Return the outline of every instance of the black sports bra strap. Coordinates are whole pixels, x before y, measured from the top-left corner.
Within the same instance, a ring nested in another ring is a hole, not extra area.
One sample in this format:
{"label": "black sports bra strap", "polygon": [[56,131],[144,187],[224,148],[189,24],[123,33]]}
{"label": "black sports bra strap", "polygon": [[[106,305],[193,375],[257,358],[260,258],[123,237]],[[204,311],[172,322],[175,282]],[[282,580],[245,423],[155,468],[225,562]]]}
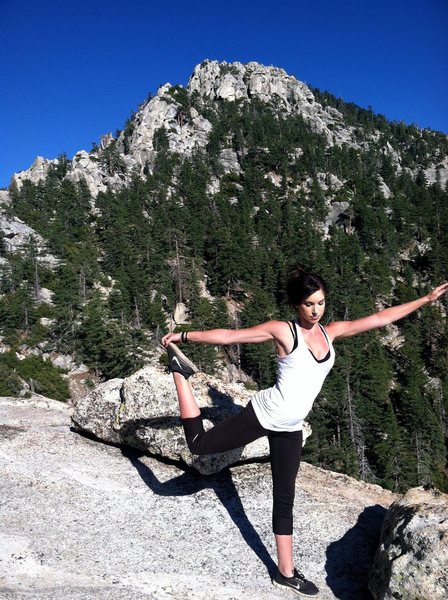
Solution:
{"label": "black sports bra strap", "polygon": [[298,344],[298,336],[296,328],[294,321],[292,323],[289,321],[288,320],[288,325],[290,329],[293,336],[294,344],[293,342],[293,347],[290,353],[288,354],[291,354],[297,348]]}
{"label": "black sports bra strap", "polygon": [[330,346],[330,342],[327,334],[324,327],[319,323],[319,325],[326,339],[329,346]]}

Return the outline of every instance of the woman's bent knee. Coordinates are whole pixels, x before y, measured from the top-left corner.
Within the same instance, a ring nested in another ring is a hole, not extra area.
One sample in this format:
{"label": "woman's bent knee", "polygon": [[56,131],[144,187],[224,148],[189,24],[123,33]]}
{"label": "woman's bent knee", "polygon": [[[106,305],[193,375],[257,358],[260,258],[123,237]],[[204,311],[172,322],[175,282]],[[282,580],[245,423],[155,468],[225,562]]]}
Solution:
{"label": "woman's bent knee", "polygon": [[193,454],[201,455],[205,453],[201,451],[199,442],[204,433],[202,418],[201,416],[191,418],[181,419],[181,422],[184,429],[185,438],[189,449]]}
{"label": "woman's bent knee", "polygon": [[203,444],[201,444],[201,439],[202,435],[200,434],[195,434],[193,437],[187,438],[186,437],[187,445],[191,453],[199,456],[208,454],[207,453],[203,448]]}

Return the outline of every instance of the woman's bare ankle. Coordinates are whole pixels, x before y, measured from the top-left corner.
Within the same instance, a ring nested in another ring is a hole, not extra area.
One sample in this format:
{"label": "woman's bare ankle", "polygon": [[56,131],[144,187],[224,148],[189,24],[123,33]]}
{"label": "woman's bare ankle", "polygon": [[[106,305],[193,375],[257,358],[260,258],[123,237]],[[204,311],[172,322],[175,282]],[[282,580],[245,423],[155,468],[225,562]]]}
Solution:
{"label": "woman's bare ankle", "polygon": [[294,567],[292,567],[278,566],[278,569],[283,576],[288,578],[293,576],[294,572]]}

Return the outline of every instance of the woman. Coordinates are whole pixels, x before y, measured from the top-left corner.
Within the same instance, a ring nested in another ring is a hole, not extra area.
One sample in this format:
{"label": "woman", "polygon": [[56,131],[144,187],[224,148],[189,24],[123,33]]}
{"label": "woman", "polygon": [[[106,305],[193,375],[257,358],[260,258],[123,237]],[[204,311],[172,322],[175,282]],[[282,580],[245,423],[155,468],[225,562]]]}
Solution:
{"label": "woman", "polygon": [[[274,585],[311,596],[318,594],[318,588],[295,569],[292,555],[293,509],[295,482],[301,458],[303,423],[334,362],[333,341],[337,338],[356,335],[371,329],[385,326],[436,300],[448,290],[447,282],[420,299],[386,309],[369,316],[352,321],[332,322],[324,328],[319,322],[324,314],[327,286],[320,276],[299,268],[292,272],[287,287],[288,300],[298,315],[292,322],[270,321],[249,328],[237,330],[219,329],[168,334],[161,339],[168,353],[170,370],[173,374],[179,402],[181,419],[189,448],[193,454],[209,454],[241,447],[265,435],[269,439],[271,467],[273,482],[273,525],[278,557],[278,568],[273,580]],[[205,432],[202,425],[201,413],[187,379],[198,370],[174,344],[186,341],[216,345],[273,341],[277,352],[278,368],[277,382],[273,387],[256,393],[249,403],[240,413],[221,422]]]}

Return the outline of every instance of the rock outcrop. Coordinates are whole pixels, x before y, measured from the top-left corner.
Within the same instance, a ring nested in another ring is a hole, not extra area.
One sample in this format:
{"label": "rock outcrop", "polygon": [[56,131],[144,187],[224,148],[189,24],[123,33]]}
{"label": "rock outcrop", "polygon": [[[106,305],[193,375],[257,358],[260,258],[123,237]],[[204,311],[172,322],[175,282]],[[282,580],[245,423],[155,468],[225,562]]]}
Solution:
{"label": "rock outcrop", "polygon": [[[274,588],[270,581],[275,559],[275,544],[271,529],[271,479],[269,463],[242,464],[206,477],[143,454],[96,442],[73,431],[70,426],[70,406],[40,397],[27,399],[0,398],[0,504],[0,597],[7,599],[26,597],[35,600],[144,600],[149,598],[179,600],[280,600],[289,597],[288,593]],[[368,598],[366,584],[386,510],[395,497],[389,491],[302,463],[296,485],[294,555],[298,565],[320,588],[319,600]]]}
{"label": "rock outcrop", "polygon": [[[77,402],[72,419],[76,426],[107,442],[118,443],[149,452],[156,456],[183,463],[195,468],[204,474],[216,473],[229,465],[243,461],[260,459],[268,456],[268,445],[265,438],[258,440],[244,448],[203,457],[192,455],[187,447],[179,417],[177,398],[171,376],[154,366],[147,366],[126,379],[114,379],[100,385],[92,392]],[[246,405],[253,393],[245,388],[243,384],[223,382],[219,379],[201,374],[197,374],[194,379],[194,394],[202,410],[205,428],[237,412]]]}
{"label": "rock outcrop", "polygon": [[[189,82],[188,88],[190,93],[196,92],[201,97],[213,100],[224,100],[229,101],[248,100],[255,98],[287,113],[294,113],[301,114],[307,121],[311,122],[315,131],[325,134],[330,145],[341,141],[354,143],[349,130],[344,126],[342,114],[335,109],[328,107],[323,107],[315,98],[308,86],[294,77],[289,75],[282,69],[274,67],[267,67],[255,62],[244,64],[237,62],[231,63],[212,61],[206,61],[195,67]],[[337,134],[341,129],[341,135]]]}
{"label": "rock outcrop", "polygon": [[234,101],[243,99],[247,100],[252,97],[256,97],[265,102],[271,102],[275,97],[283,103],[285,108],[290,110],[292,102],[313,104],[314,97],[306,85],[289,76],[284,70],[272,67],[265,67],[253,61],[245,65],[238,62],[232,63],[219,63],[215,61],[205,61],[194,69],[189,85],[191,92],[195,92],[212,100],[219,99]]}
{"label": "rock outcrop", "polygon": [[20,188],[25,180],[29,180],[33,183],[37,183],[46,177],[52,166],[57,166],[59,163],[58,159],[50,160],[40,156],[37,156],[34,162],[28,170],[23,171],[13,174],[13,182]]}
{"label": "rock outcrop", "polygon": [[8,191],[4,190],[0,190],[0,207],[3,206],[9,206],[11,201],[10,195]]}
{"label": "rock outcrop", "polygon": [[391,506],[386,516],[383,527],[380,546],[376,555],[369,586],[375,600],[390,600],[394,599],[413,600],[445,600],[448,596],[448,495],[431,489],[418,488],[408,491],[406,495]]}
{"label": "rock outcrop", "polygon": [[10,216],[5,212],[0,209],[0,230],[1,231],[6,252],[23,252],[29,244],[33,243],[39,253],[37,259],[40,264],[49,268],[54,268],[62,262],[52,255],[46,252],[46,241],[37,232],[27,225],[19,218]]}
{"label": "rock outcrop", "polygon": [[[8,192],[4,190],[0,192],[0,232],[3,242],[4,248],[6,252],[23,252],[32,242],[38,254],[37,261],[44,266],[51,269],[56,267],[62,262],[51,254],[47,253],[47,242],[43,237],[17,217],[11,216],[7,209],[10,206],[11,198]],[[2,262],[7,269],[7,259],[3,259]]]}

